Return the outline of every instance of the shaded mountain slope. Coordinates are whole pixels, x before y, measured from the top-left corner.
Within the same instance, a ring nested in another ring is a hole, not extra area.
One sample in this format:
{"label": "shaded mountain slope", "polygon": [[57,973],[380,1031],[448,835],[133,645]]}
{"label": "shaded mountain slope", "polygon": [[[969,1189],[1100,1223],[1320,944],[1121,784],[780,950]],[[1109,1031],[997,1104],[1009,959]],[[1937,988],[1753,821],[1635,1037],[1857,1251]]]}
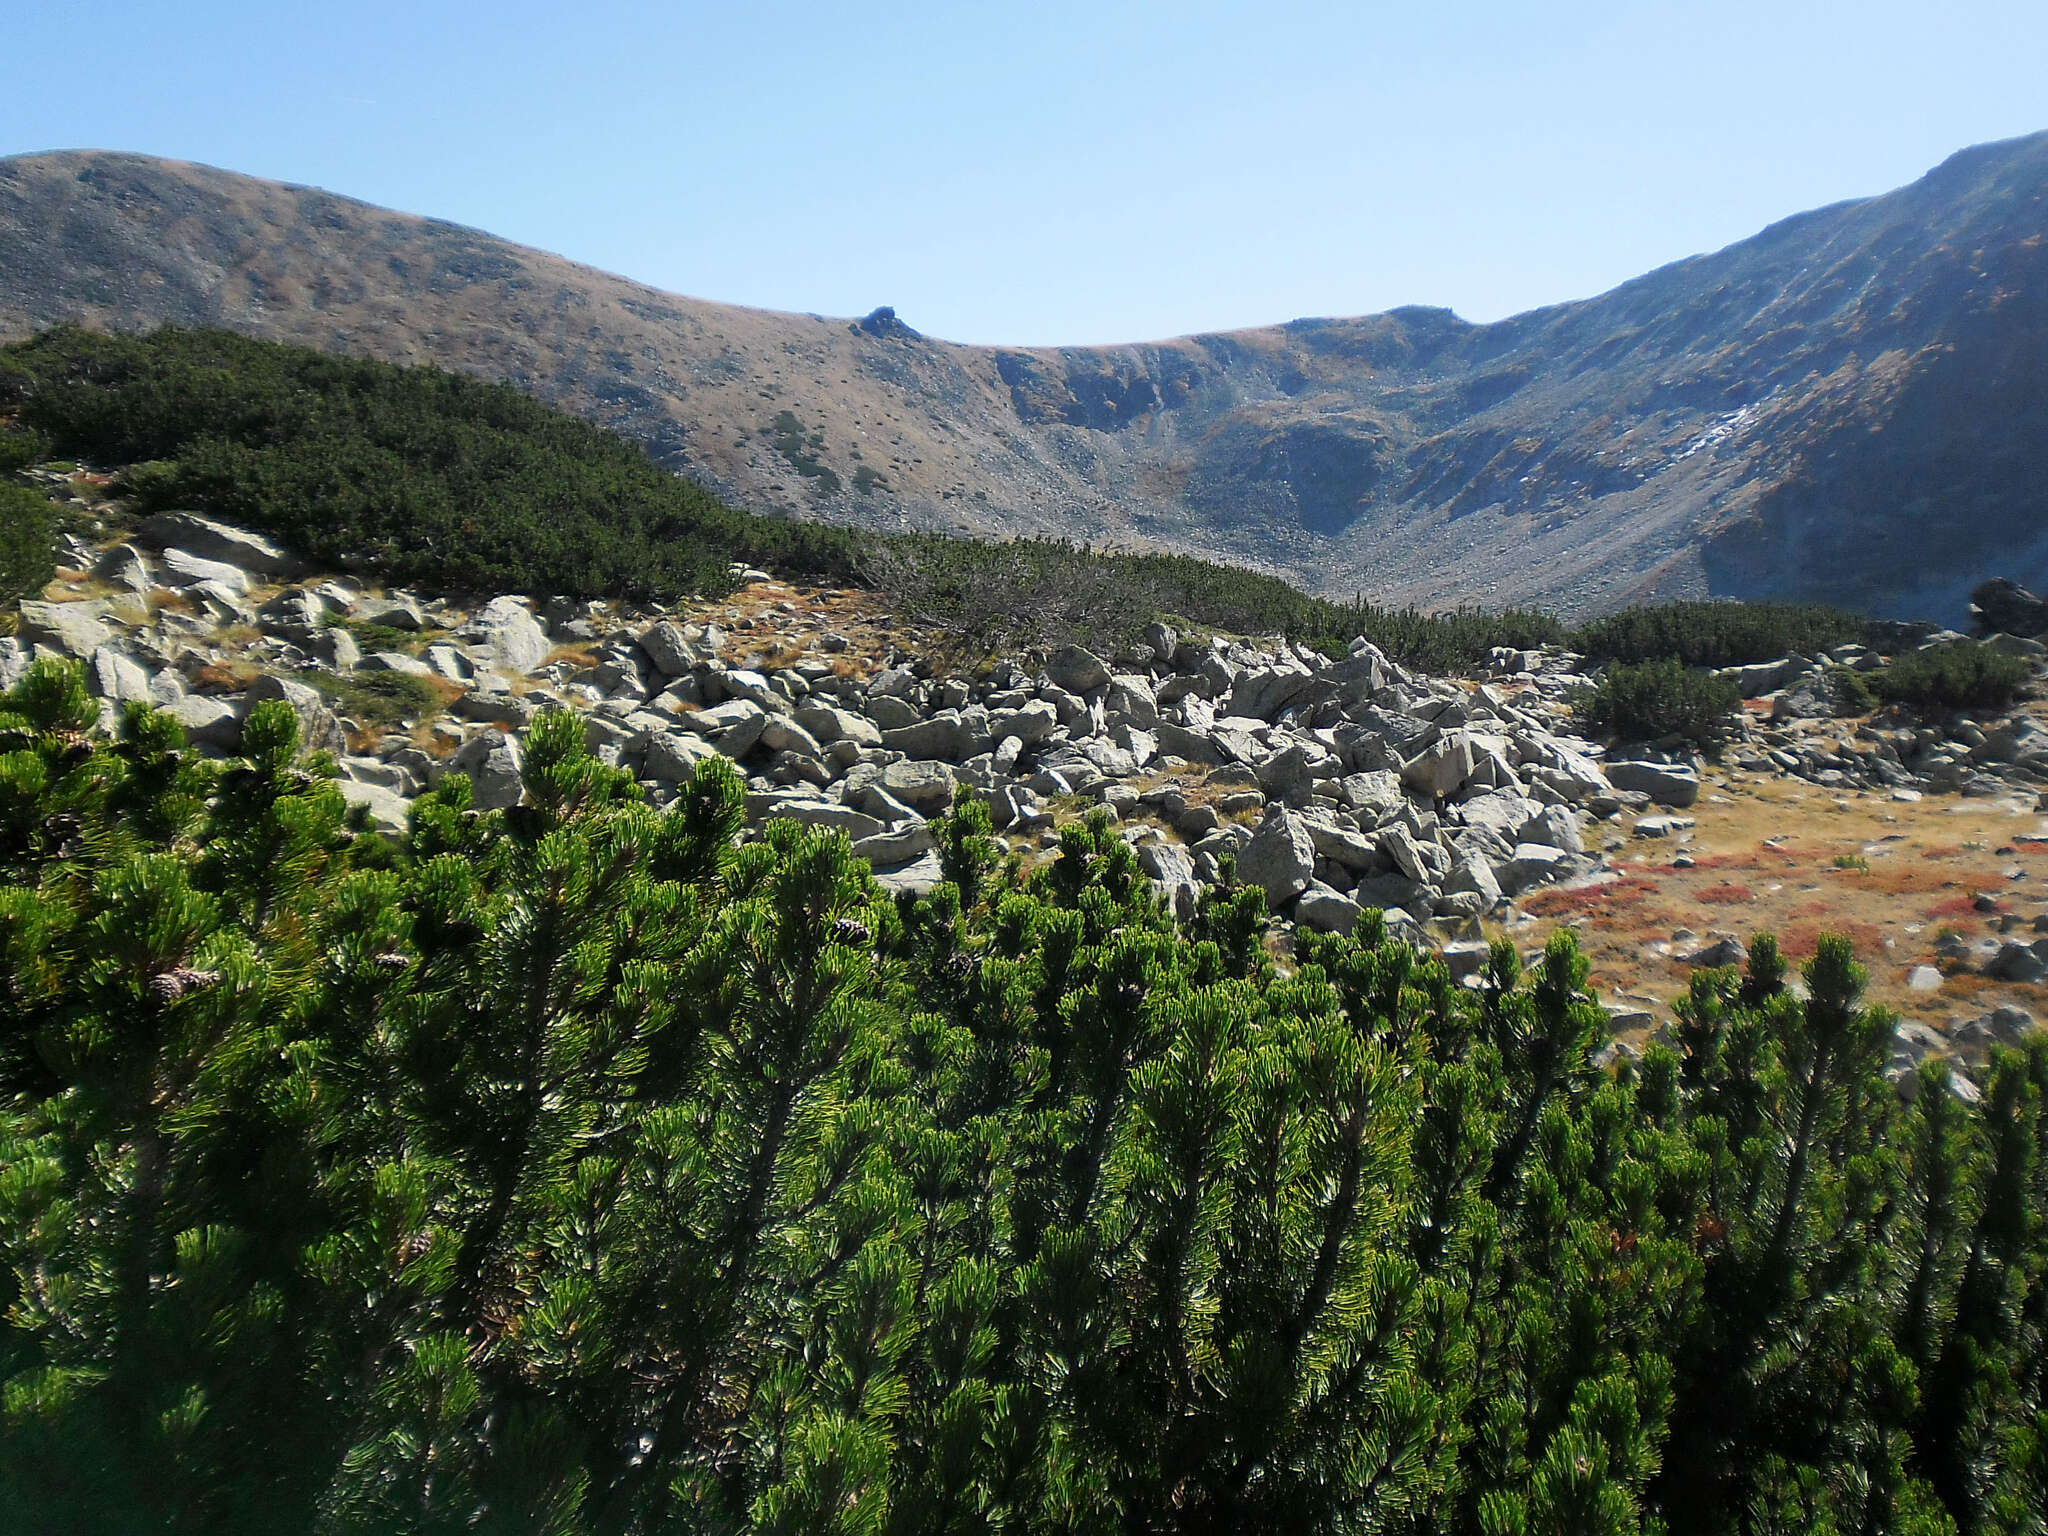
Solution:
{"label": "shaded mountain slope", "polygon": [[1666,595],[1798,596],[1955,617],[1967,586],[1990,572],[2048,578],[2048,134],[1965,151],[1899,192],[1794,216],[1729,249],[1670,265],[1598,297],[1479,327],[1427,308],[1118,347],[1030,349],[966,347],[925,338],[884,310],[862,321],[758,311],[670,295],[478,233],[308,190],[145,157],[84,152],[0,160],[0,335],[71,319],[117,328],[200,323],[402,361],[433,361],[511,383],[648,442],[657,456],[745,505],[883,527],[1066,534],[1133,547],[1185,548],[1278,570],[1323,591],[1426,604],[1544,602],[1581,614]]}

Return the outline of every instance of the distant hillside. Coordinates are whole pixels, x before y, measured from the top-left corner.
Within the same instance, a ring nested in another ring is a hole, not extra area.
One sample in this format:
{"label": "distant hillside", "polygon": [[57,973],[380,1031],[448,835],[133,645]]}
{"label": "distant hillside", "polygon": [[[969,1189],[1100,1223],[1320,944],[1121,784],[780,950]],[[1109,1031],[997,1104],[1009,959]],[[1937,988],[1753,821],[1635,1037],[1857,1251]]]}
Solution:
{"label": "distant hillside", "polygon": [[115,329],[199,323],[395,361],[431,361],[509,383],[631,435],[740,505],[884,528],[1060,533],[1123,546],[1193,550],[1275,569],[1326,592],[1424,604],[1536,602],[1583,614],[1675,595],[1793,596],[1959,618],[1967,587],[1989,573],[2048,580],[2048,134],[1963,152],[1905,190],[1797,216],[1722,252],[1674,264],[1599,297],[1480,327],[1419,308],[1118,348],[968,348],[925,338],[885,311],[861,321],[771,313],[676,297],[458,227],[203,167],[88,151],[0,160],[0,336],[72,319]]}

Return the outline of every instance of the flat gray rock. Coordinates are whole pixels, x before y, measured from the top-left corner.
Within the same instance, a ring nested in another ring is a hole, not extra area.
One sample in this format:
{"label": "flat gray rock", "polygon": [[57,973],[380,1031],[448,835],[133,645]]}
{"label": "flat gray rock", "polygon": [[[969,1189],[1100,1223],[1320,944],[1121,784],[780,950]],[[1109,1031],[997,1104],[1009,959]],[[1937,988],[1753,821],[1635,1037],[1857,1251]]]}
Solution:
{"label": "flat gray rock", "polygon": [[146,518],[139,531],[140,541],[159,549],[174,547],[269,578],[286,579],[297,575],[305,568],[299,559],[269,537],[214,520],[194,511],[168,511]]}
{"label": "flat gray rock", "polygon": [[1650,761],[1618,761],[1605,764],[1605,778],[1615,789],[1645,793],[1657,804],[1680,809],[1695,805],[1701,787],[1696,773],[1690,766]]}
{"label": "flat gray rock", "polygon": [[105,605],[97,600],[67,603],[30,600],[19,603],[21,628],[26,638],[40,642],[67,655],[81,659],[88,658],[109,640],[112,632],[105,621]]}
{"label": "flat gray rock", "polygon": [[248,576],[240,567],[221,561],[208,559],[180,548],[168,548],[163,551],[156,576],[157,585],[180,590],[208,585],[217,585],[237,596],[246,594],[249,588]]}

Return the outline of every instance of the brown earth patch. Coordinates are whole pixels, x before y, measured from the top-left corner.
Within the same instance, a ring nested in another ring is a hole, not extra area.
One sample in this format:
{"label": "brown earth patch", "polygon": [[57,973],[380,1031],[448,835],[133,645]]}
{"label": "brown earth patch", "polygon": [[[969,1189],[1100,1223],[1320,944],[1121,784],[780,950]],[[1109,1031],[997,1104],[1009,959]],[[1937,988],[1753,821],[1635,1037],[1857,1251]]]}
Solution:
{"label": "brown earth patch", "polygon": [[[1692,830],[1674,840],[1633,838],[1634,815],[1588,829],[1608,850],[1612,871],[1604,883],[1540,892],[1520,904],[1523,917],[1509,929],[1525,952],[1561,925],[1578,929],[1602,998],[1663,1013],[1689,986],[1691,969],[1676,957],[1720,934],[1774,932],[1789,958],[1809,959],[1824,932],[1848,935],[1871,974],[1869,997],[1943,1030],[2008,1003],[2048,1021],[2048,987],[1999,981],[1937,959],[1936,944],[1946,932],[1973,941],[2004,935],[2032,942],[2036,917],[2048,918],[2048,845],[2018,839],[2048,833],[2048,822],[2029,794],[1995,800],[1942,796],[1900,802],[1879,791],[1835,793],[1781,777],[1708,768]],[[1907,976],[1923,964],[1945,972],[1938,991],[1912,991]],[[1995,910],[1980,910],[1979,894],[1995,898]]]}

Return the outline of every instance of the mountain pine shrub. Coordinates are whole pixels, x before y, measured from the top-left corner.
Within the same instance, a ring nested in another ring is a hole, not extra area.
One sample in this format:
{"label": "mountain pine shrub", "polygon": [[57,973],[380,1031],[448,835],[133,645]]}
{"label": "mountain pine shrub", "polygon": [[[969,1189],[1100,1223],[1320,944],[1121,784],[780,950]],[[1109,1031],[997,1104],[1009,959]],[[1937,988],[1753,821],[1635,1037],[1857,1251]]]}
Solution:
{"label": "mountain pine shrub", "polygon": [[55,528],[52,503],[39,491],[0,480],[0,602],[11,603],[23,597],[37,595],[55,573]]}
{"label": "mountain pine shrub", "polygon": [[1632,742],[1682,741],[1698,746],[1710,745],[1725,735],[1740,704],[1739,690],[1731,680],[1688,668],[1674,657],[1634,664],[1612,662],[1592,685],[1582,688],[1575,709],[1587,729]]}
{"label": "mountain pine shrub", "polygon": [[1827,698],[1838,716],[1851,717],[1871,713],[1879,706],[1879,698],[1862,672],[1846,666],[1829,666],[1822,676]]}
{"label": "mountain pine shrub", "polygon": [[945,881],[925,898],[888,897],[839,836],[777,821],[746,843],[741,781],[714,759],[666,811],[586,751],[573,717],[543,715],[529,733],[524,804],[479,815],[459,774],[419,800],[403,840],[366,836],[282,702],[251,711],[239,760],[198,759],[168,717],[131,705],[108,740],[76,666],[41,660],[0,704],[0,1516],[9,1532],[1354,1531],[1437,1533],[2037,1532],[2048,1456],[2048,1046],[1999,1054],[1972,1105],[1929,1063],[1907,1103],[1883,1075],[1895,1020],[1868,1006],[1846,943],[1824,939],[1795,996],[1776,945],[1760,936],[1745,971],[1700,972],[1667,1045],[1613,1071],[1594,1065],[1606,1021],[1568,931],[1528,964],[1502,940],[1474,988],[1388,935],[1377,913],[1345,937],[1301,933],[1291,971],[1267,953],[1260,893],[1224,885],[1179,925],[1106,820],[1071,823],[1043,869],[1009,860],[972,800],[937,826]]}
{"label": "mountain pine shrub", "polygon": [[1690,667],[1723,667],[1759,663],[1795,654],[1814,655],[1835,646],[1864,640],[1869,622],[1854,614],[1822,605],[1722,600],[1665,604],[1632,608],[1589,622],[1574,633],[1571,643],[1592,661],[1640,662],[1673,657]]}
{"label": "mountain pine shrub", "polygon": [[2026,659],[2010,655],[1982,642],[1965,638],[1902,654],[1872,677],[1872,688],[1883,698],[1925,709],[1944,710],[1996,710],[2008,707],[2033,674]]}

